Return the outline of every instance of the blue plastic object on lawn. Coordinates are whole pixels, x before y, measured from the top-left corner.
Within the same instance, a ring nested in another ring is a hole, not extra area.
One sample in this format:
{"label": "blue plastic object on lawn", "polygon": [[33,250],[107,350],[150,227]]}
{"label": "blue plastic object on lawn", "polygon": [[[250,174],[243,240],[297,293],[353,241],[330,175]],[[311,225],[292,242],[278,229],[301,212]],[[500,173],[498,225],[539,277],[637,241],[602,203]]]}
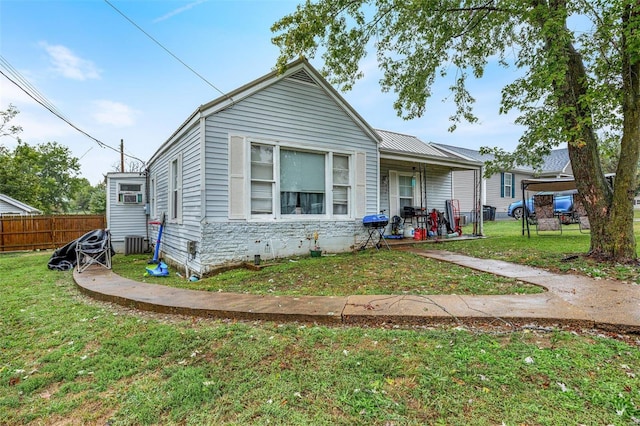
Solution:
{"label": "blue plastic object on lawn", "polygon": [[154,221],[149,223],[159,225],[159,229],[158,236],[156,241],[153,259],[148,261],[149,264],[158,264],[160,260],[159,257],[162,238],[163,229],[165,224],[165,214],[163,213],[160,221]]}
{"label": "blue plastic object on lawn", "polygon": [[168,265],[161,261],[157,266],[153,267],[150,266],[146,267],[146,274],[144,275],[153,276],[169,276]]}

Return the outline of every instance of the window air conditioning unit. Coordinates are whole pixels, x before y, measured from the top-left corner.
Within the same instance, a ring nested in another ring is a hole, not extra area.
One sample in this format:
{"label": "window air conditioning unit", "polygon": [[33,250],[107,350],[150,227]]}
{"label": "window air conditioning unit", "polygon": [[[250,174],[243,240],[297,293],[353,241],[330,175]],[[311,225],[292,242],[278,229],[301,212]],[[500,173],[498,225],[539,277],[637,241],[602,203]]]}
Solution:
{"label": "window air conditioning unit", "polygon": [[120,195],[121,201],[122,203],[127,204],[138,204],[142,202],[142,194],[140,193],[121,193]]}

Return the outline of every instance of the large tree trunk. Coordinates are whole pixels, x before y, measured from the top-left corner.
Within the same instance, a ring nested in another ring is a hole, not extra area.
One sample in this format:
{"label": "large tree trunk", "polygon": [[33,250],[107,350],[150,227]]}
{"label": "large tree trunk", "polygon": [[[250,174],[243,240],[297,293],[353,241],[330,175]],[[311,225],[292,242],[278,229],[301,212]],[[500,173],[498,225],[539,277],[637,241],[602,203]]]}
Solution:
{"label": "large tree trunk", "polygon": [[[618,165],[613,189],[604,177],[599,156],[597,135],[591,124],[591,111],[588,101],[587,90],[588,78],[582,58],[571,43],[567,33],[556,37],[552,36],[547,39],[547,45],[550,50],[558,51],[552,43],[563,43],[563,58],[557,58],[560,62],[566,59],[566,71],[564,81],[556,81],[557,104],[564,117],[564,132],[568,140],[568,149],[577,188],[588,215],[591,227],[591,241],[590,254],[602,259],[627,263],[636,259],[636,246],[633,228],[633,201],[639,152],[640,136],[640,74],[640,62],[637,55],[624,54],[624,70],[623,74],[624,96],[623,114],[624,120],[620,159]],[[623,52],[631,52],[623,48]]]}
{"label": "large tree trunk", "polygon": [[615,182],[610,212],[606,230],[609,237],[605,242],[602,253],[618,261],[636,260],[635,240],[633,226],[633,201],[635,193],[638,163],[640,152],[640,57],[635,47],[638,43],[628,39],[638,36],[636,27],[640,14],[638,6],[631,3],[624,8],[622,19],[622,63],[623,103],[622,107],[623,121],[620,156],[616,172]]}

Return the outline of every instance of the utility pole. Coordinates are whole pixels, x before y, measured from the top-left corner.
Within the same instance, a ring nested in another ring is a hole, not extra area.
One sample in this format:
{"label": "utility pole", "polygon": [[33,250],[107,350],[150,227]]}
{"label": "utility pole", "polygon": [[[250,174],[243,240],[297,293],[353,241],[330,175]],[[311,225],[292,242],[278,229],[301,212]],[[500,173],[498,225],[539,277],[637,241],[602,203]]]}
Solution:
{"label": "utility pole", "polygon": [[125,171],[124,151],[123,139],[121,139],[120,146],[121,167],[121,172],[124,173]]}

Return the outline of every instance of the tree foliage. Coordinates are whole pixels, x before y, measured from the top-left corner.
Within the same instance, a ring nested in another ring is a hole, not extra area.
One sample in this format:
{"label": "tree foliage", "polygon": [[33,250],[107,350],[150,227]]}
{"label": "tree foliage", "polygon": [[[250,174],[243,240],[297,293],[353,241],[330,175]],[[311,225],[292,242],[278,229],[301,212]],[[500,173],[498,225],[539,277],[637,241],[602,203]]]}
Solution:
{"label": "tree foliage", "polygon": [[78,187],[79,182],[76,178],[79,173],[80,167],[78,159],[72,156],[69,148],[61,145],[56,142],[49,142],[33,146],[20,141],[13,150],[3,148],[0,154],[0,162],[4,165],[0,172],[0,192],[40,209],[46,213],[64,213],[69,211],[70,203],[73,196]]}
{"label": "tree foliage", "polygon": [[14,105],[10,104],[6,111],[0,111],[0,137],[7,136],[17,137],[17,136],[22,130],[22,126],[13,125],[9,125],[10,122],[19,112],[17,108]]}
{"label": "tree foliage", "polygon": [[[451,118],[451,131],[462,120],[476,122],[473,112],[474,99],[466,85],[471,78],[482,78],[489,64],[518,69],[517,77],[502,87],[501,113],[519,112],[516,122],[526,127],[517,147],[512,153],[487,146],[481,151],[495,153],[496,161],[489,165],[490,172],[516,164],[540,166],[544,155],[560,144],[567,144],[576,182],[592,225],[591,254],[620,261],[636,259],[632,205],[640,147],[640,4],[635,0],[408,0],[321,0],[314,3],[308,1],[273,25],[274,43],[280,47],[279,67],[300,56],[313,58],[320,50],[324,63],[323,74],[341,89],[350,89],[362,73],[359,63],[373,50],[383,75],[380,83],[383,91],[393,91],[397,96],[394,106],[400,116],[410,119],[424,115],[436,79],[448,79],[456,108]],[[616,170],[615,188],[609,186],[603,175],[604,167]],[[605,156],[614,162],[603,166]]]}
{"label": "tree foliage", "polygon": [[79,178],[76,185],[76,191],[70,205],[70,207],[73,212],[86,214],[106,214],[106,185],[104,181],[92,186],[86,178]]}
{"label": "tree foliage", "polygon": [[18,126],[9,126],[10,121],[20,112],[11,104],[8,109],[1,112],[0,136],[10,136],[17,139],[17,145],[12,149],[0,145],[0,192],[39,209],[47,213],[64,213],[69,211],[71,201],[82,182],[78,177],[80,169],[79,160],[73,156],[69,148],[61,145],[56,142],[49,142],[33,146],[23,142],[17,135],[23,130]]}

